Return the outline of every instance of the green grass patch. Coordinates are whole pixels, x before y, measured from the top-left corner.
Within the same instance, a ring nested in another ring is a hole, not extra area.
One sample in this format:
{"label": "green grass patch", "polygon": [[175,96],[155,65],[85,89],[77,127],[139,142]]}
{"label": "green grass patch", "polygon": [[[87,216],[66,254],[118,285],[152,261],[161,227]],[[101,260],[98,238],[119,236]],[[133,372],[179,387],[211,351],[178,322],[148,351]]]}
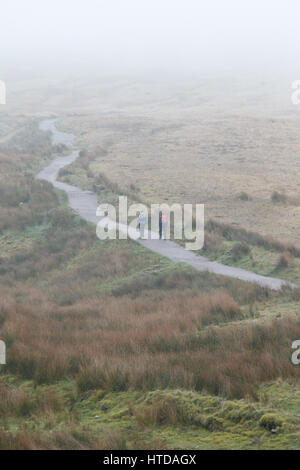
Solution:
{"label": "green grass patch", "polygon": [[260,388],[258,401],[242,400],[231,400],[186,390],[158,390],[148,393],[136,391],[106,393],[101,390],[93,390],[79,394],[73,381],[64,380],[50,386],[36,386],[30,381],[23,382],[9,375],[0,375],[0,386],[10,390],[11,395],[22,396],[28,408],[9,407],[0,417],[0,430],[6,433],[26,433],[30,436],[39,433],[50,442],[53,435],[57,433],[72,434],[75,426],[84,446],[84,433],[89,438],[113,439],[119,449],[121,435],[124,448],[212,449],[285,449],[294,448],[300,444],[300,388],[299,384],[280,381],[264,385]]}

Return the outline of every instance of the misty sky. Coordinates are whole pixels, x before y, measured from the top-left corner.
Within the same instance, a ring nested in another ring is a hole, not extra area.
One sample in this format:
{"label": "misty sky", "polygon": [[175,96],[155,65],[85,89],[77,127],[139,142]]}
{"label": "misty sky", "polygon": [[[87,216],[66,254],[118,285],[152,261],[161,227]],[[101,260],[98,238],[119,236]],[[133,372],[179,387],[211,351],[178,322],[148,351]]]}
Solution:
{"label": "misty sky", "polygon": [[300,49],[300,0],[0,0],[1,13],[0,42],[0,65],[3,71],[8,64],[17,68],[24,64],[37,70],[49,66],[99,67],[108,70],[155,70],[166,69],[191,72],[219,69],[229,70],[248,68],[297,68]]}

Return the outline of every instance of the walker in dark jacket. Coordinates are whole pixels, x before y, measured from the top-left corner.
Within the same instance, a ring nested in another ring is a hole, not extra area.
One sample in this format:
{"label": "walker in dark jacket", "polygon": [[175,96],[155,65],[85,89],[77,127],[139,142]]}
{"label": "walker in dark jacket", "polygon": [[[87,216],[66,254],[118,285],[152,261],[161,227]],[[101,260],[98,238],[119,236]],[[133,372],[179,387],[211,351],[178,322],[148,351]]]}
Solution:
{"label": "walker in dark jacket", "polygon": [[162,212],[160,212],[159,215],[159,237],[161,240],[162,236]]}

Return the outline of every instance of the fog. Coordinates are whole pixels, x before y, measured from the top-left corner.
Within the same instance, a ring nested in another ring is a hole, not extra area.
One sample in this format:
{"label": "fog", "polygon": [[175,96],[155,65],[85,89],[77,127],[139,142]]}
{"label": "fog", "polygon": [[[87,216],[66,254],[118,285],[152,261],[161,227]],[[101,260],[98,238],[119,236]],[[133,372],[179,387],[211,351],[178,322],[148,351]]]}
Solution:
{"label": "fog", "polygon": [[14,71],[38,75],[68,71],[77,72],[98,70],[102,73],[122,73],[126,72],[180,74],[192,75],[199,73],[249,71],[291,71],[291,78],[296,78],[300,46],[300,30],[299,26],[300,4],[297,0],[71,0],[1,0],[0,55],[0,79]]}

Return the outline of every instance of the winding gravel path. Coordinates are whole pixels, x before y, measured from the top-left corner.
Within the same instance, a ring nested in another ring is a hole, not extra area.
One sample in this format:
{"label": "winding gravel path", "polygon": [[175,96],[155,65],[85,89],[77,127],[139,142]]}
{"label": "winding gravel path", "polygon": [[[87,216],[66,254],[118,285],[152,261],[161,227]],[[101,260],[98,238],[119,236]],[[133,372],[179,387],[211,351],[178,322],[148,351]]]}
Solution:
{"label": "winding gravel path", "polygon": [[[52,136],[53,144],[64,144],[71,148],[72,152],[69,156],[56,158],[52,163],[41,171],[37,176],[38,179],[49,181],[53,186],[66,192],[68,196],[70,207],[78,213],[84,219],[95,224],[101,222],[101,217],[96,217],[96,211],[98,203],[97,198],[92,192],[82,190],[76,187],[57,181],[57,177],[59,170],[75,161],[79,155],[79,150],[74,148],[73,143],[73,135],[58,131],[55,126],[55,119],[48,119],[40,122],[40,129],[44,131],[52,131]],[[197,255],[193,252],[186,249],[171,241],[147,239],[148,240],[137,240],[141,245],[176,262],[185,262],[200,271],[208,271],[219,275],[223,275],[258,284],[275,290],[279,290],[284,286],[288,286],[292,288],[299,287],[294,284],[280,279],[263,276],[242,269],[221,264],[221,263],[209,261],[207,258]],[[118,224],[118,230],[127,229],[127,227]]]}

